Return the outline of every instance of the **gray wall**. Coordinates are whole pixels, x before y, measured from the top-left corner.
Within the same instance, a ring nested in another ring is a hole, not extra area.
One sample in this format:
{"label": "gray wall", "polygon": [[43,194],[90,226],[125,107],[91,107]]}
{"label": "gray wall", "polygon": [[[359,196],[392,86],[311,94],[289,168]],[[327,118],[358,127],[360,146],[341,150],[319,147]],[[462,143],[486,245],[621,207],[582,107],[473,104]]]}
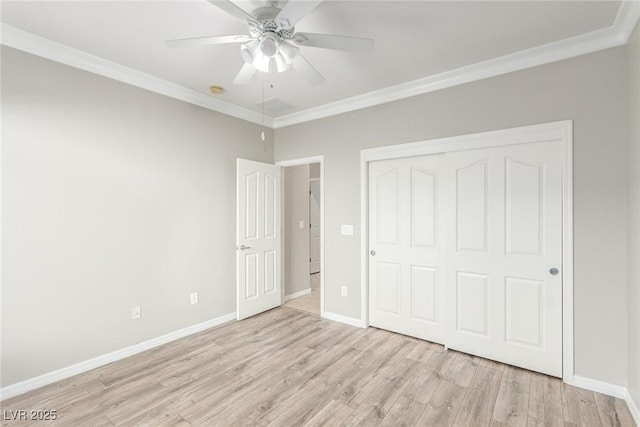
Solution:
{"label": "gray wall", "polygon": [[[319,155],[325,155],[325,310],[354,318],[360,318],[360,178],[359,163],[360,149],[567,119],[574,119],[575,277],[575,366],[577,375],[621,385],[627,383],[627,324],[625,168],[626,136],[625,48],[616,48],[373,107],[276,130],[276,161]],[[340,224],[355,224],[354,237],[340,235]],[[348,297],[340,297],[341,284],[348,286]]]}
{"label": "gray wall", "polygon": [[[266,162],[273,162],[272,132],[268,132],[268,143],[261,143],[259,126],[4,47],[2,51],[2,345],[2,387],[235,311],[235,159],[239,157]],[[142,305],[142,319],[130,319],[133,305]],[[199,291],[200,304],[189,305],[189,293]]]}
{"label": "gray wall", "polygon": [[[309,164],[284,168],[285,186],[285,296],[310,288],[309,238]],[[304,229],[300,229],[299,224],[300,220],[304,221]]]}
{"label": "gray wall", "polygon": [[627,201],[628,241],[628,278],[629,348],[629,371],[628,388],[637,406],[640,407],[640,25],[637,25],[627,47],[628,98],[629,142],[627,161],[628,195]]}

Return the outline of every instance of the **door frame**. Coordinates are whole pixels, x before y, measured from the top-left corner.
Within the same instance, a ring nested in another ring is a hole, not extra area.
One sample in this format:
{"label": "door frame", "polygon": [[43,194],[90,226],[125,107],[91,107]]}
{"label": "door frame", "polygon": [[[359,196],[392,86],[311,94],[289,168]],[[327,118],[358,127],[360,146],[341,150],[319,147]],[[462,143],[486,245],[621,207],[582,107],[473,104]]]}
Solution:
{"label": "door frame", "polygon": [[549,141],[561,141],[563,145],[562,170],[562,207],[563,211],[562,254],[562,375],[564,382],[573,382],[574,374],[574,300],[573,296],[574,282],[573,259],[573,120],[560,121],[436,139],[393,145],[361,150],[360,166],[361,226],[361,321],[363,327],[369,327],[368,296],[369,285],[368,228],[368,162],[381,160],[475,149]]}
{"label": "door frame", "polygon": [[[325,273],[325,255],[324,251],[325,243],[325,201],[324,168],[324,155],[315,156],[288,160],[278,161],[275,164],[284,168],[294,166],[308,165],[314,163],[320,163],[320,193],[321,197],[320,204],[320,224],[321,228],[320,235],[320,280],[320,316],[325,318],[325,297],[324,293]],[[283,273],[282,279],[283,305],[285,288],[284,279],[285,265],[284,246],[286,241],[285,228],[286,217],[281,224],[282,239],[281,244],[281,248],[283,255],[281,258],[281,266]],[[284,212],[285,202],[285,179],[281,179],[281,206],[282,212]]]}

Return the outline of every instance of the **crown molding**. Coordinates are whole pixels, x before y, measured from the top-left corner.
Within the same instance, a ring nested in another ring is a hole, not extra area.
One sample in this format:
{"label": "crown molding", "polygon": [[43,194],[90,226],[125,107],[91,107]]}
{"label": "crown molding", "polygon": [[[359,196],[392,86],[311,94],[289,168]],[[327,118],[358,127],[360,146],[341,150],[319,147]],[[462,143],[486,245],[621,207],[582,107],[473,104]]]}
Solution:
{"label": "crown molding", "polygon": [[202,93],[62,44],[2,23],[0,43],[7,46],[170,97],[257,124],[276,129],[344,113],[455,86],[501,75],[578,56],[626,44],[640,17],[640,0],[627,0],[622,1],[615,20],[612,26],[573,37],[429,76],[409,82],[373,91],[320,106],[274,118],[264,117],[259,113],[211,97]]}
{"label": "crown molding", "polygon": [[[262,114],[216,99],[197,91],[122,65],[51,40],[2,23],[0,43],[3,45],[109,78],[189,103],[221,113],[257,124],[262,125],[263,120]],[[264,117],[264,125],[273,128],[273,119],[269,117]]]}
{"label": "crown molding", "polygon": [[622,1],[613,26],[510,54],[419,79],[330,103],[302,111],[281,116],[274,119],[274,128],[280,128],[373,106],[463,84],[558,61],[626,44],[640,16],[640,0]]}
{"label": "crown molding", "polygon": [[622,2],[612,28],[616,28],[621,38],[622,44],[626,44],[628,41],[634,29],[640,18],[640,0],[627,0]]}

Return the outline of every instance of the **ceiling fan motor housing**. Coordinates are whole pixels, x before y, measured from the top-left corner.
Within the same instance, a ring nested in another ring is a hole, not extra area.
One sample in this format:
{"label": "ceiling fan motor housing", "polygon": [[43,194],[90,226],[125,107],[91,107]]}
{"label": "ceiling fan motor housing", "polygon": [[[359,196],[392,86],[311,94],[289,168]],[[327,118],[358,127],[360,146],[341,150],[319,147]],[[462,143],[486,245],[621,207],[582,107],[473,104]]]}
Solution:
{"label": "ceiling fan motor housing", "polygon": [[266,33],[273,33],[284,39],[288,39],[292,37],[296,27],[286,25],[282,22],[277,22],[276,18],[282,9],[276,7],[267,5],[256,9],[251,14],[256,18],[256,24],[250,25],[249,30],[252,37],[259,38]]}

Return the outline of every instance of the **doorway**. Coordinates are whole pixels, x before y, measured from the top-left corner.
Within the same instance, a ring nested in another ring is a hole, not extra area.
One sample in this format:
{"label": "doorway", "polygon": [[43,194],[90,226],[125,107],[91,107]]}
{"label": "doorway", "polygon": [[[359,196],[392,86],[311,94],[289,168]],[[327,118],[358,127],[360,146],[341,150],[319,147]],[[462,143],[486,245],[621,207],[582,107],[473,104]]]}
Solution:
{"label": "doorway", "polygon": [[323,249],[323,171],[322,156],[277,163],[282,166],[283,222],[283,301],[285,306],[319,316],[323,314],[323,268],[324,264]]}

